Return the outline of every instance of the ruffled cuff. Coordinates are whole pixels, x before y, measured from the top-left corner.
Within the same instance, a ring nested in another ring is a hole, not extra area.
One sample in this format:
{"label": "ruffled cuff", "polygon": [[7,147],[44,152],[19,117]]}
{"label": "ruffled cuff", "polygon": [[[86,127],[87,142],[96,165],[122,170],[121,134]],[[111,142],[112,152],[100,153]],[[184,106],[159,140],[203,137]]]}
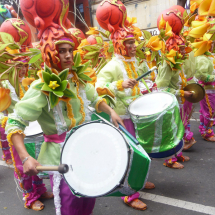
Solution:
{"label": "ruffled cuff", "polygon": [[5,129],[6,134],[8,134],[12,131],[18,130],[22,130],[24,133],[24,131],[26,127],[25,125],[24,125],[20,122],[18,120],[12,119],[9,117],[7,121],[7,123]]}
{"label": "ruffled cuff", "polygon": [[123,81],[124,80],[121,80],[117,81],[116,85],[118,90],[121,91],[125,90],[124,89],[122,85]]}
{"label": "ruffled cuff", "polygon": [[5,129],[6,124],[8,120],[8,118],[9,117],[5,116],[2,121],[1,123],[1,127]]}
{"label": "ruffled cuff", "polygon": [[11,131],[7,136],[7,139],[11,147],[13,144],[13,143],[11,139],[12,135],[17,133],[22,134],[25,136],[24,132],[21,130],[15,130]]}
{"label": "ruffled cuff", "polygon": [[95,106],[95,108],[97,113],[101,113],[103,111],[99,111],[99,109],[98,108],[100,103],[104,101],[106,103],[107,105],[107,103],[106,99],[102,98],[102,100],[100,97]]}

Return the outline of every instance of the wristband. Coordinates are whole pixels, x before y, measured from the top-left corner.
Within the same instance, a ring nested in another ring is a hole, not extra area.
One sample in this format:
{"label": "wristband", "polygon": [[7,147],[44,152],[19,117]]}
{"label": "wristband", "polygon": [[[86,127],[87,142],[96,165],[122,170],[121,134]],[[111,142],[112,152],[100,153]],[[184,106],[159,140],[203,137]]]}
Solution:
{"label": "wristband", "polygon": [[24,164],[28,159],[28,158],[32,156],[29,156],[25,158],[22,162],[23,166]]}

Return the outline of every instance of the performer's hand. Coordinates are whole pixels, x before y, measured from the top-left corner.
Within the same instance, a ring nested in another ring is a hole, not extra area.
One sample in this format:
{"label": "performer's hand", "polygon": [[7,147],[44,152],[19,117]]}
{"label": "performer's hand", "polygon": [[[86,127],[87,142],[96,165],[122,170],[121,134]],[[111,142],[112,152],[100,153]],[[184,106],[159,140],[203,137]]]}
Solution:
{"label": "performer's hand", "polygon": [[125,129],[125,126],[122,119],[121,119],[117,113],[113,110],[111,111],[111,115],[110,115],[112,119],[114,125],[118,128],[120,126],[117,124],[121,124]]}
{"label": "performer's hand", "polygon": [[187,99],[192,97],[193,95],[193,93],[189,91],[184,91],[184,98]]}
{"label": "performer's hand", "polygon": [[39,162],[33,158],[31,157],[30,157],[24,162],[23,166],[23,170],[24,174],[31,176],[35,175],[39,173],[36,169],[36,166],[41,166]]}
{"label": "performer's hand", "polygon": [[134,79],[128,79],[126,80],[122,83],[122,87],[126,89],[126,88],[130,88],[133,89],[134,87],[138,82]]}

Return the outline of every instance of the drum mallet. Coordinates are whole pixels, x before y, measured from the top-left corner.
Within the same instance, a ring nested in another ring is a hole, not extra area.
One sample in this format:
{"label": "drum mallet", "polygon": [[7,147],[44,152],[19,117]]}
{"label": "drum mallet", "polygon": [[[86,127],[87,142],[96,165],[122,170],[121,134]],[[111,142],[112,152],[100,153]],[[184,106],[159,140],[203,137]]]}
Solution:
{"label": "drum mallet", "polygon": [[62,164],[58,166],[36,166],[36,169],[39,171],[57,171],[62,174],[64,174],[68,172],[69,170],[69,166],[66,164]]}
{"label": "drum mallet", "polygon": [[153,71],[156,70],[157,72],[157,67],[155,66],[152,68],[147,72],[137,78],[136,81],[142,80],[141,79],[149,74]]}

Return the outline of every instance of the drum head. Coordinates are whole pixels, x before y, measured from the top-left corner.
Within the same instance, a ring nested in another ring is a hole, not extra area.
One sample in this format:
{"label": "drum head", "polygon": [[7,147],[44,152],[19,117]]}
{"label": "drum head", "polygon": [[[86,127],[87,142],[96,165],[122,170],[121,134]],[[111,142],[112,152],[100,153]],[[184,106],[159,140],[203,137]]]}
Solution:
{"label": "drum head", "polygon": [[137,116],[147,116],[159,113],[163,111],[172,104],[173,100],[173,95],[163,92],[157,92],[153,93],[150,93],[142,96],[137,99],[130,104],[128,109],[130,113],[131,114]]}
{"label": "drum head", "polygon": [[41,128],[41,127],[37,121],[32,121],[34,122],[29,122],[29,126],[26,127],[25,132],[26,137],[33,136],[43,133],[42,129]]}
{"label": "drum head", "polygon": [[128,164],[128,147],[123,136],[118,130],[107,124],[97,122],[95,123],[91,123],[85,124],[77,129],[67,140],[62,150],[61,163],[69,164],[69,172],[63,175],[65,179],[70,187],[75,193],[77,195],[92,197],[104,196],[116,188],[124,177]]}

